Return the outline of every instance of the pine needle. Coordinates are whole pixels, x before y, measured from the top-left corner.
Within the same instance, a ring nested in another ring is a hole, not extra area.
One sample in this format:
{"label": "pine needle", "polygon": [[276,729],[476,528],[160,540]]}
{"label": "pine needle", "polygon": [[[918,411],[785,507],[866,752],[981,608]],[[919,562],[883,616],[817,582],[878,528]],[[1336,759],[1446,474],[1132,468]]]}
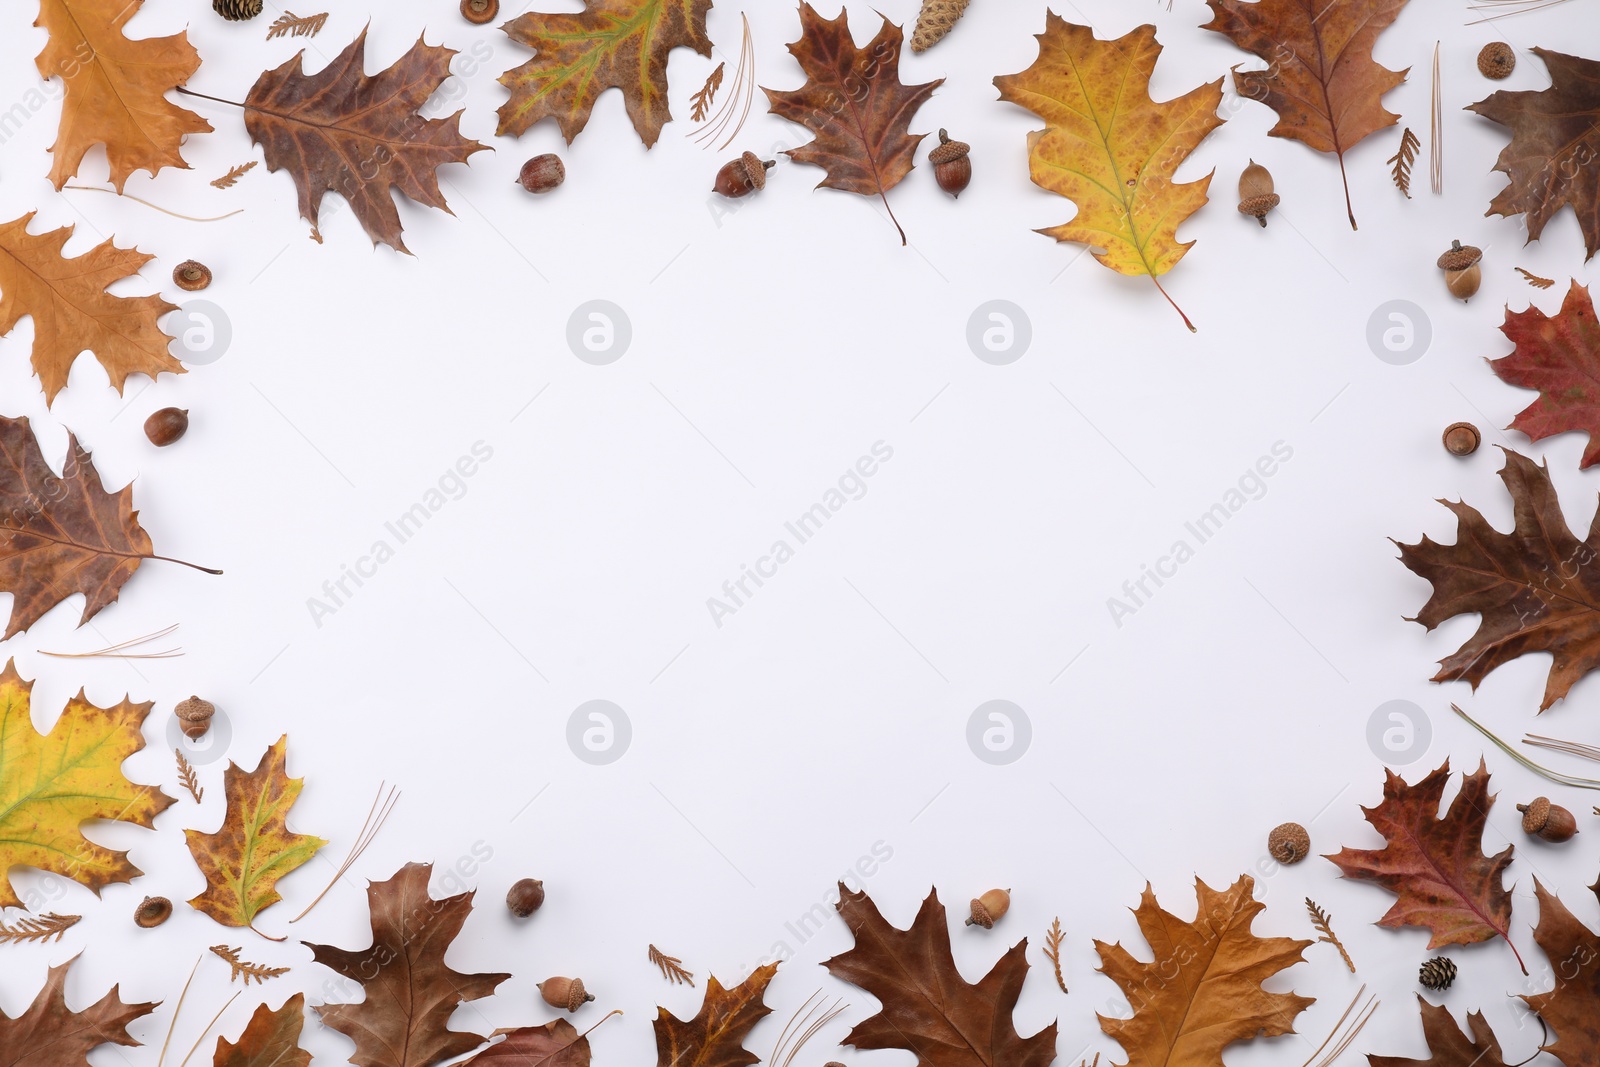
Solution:
{"label": "pine needle", "polygon": [[693,122],[699,123],[704,121],[722,83],[726,64],[722,61],[715,69],[708,78],[702,89],[695,93],[691,99],[693,110],[691,118]]}
{"label": "pine needle", "polygon": [[68,184],[62,188],[83,191],[95,191],[123,197],[141,204],[168,215],[185,221],[204,222],[213,222],[222,220],[242,212],[242,208],[221,216],[209,217],[197,217],[180,214],[138,197],[131,194],[119,193],[115,190],[89,186]]}
{"label": "pine needle", "polygon": [[1321,935],[1318,939],[1319,943],[1327,943],[1333,945],[1338,951],[1352,974],[1356,974],[1356,966],[1340,940],[1331,928],[1331,918],[1321,907],[1308,897],[1305,903],[1313,925]]}
{"label": "pine needle", "polygon": [[203,802],[203,789],[199,784],[197,774],[191,762],[186,758],[181,749],[174,749],[181,783],[190,794],[198,805]]}
{"label": "pine needle", "polygon": [[297,923],[310,913],[325,897],[372,843],[397,804],[400,794],[396,787],[391,787],[386,798],[384,792],[385,782],[380,784],[377,795],[350,853],[336,871],[329,883],[305,909],[290,922]]}
{"label": "pine needle", "polygon": [[1442,139],[1443,133],[1442,87],[1440,59],[1440,42],[1436,41],[1433,58],[1430,148],[1430,178],[1432,190],[1436,195],[1442,195],[1444,160]]}
{"label": "pine needle", "polygon": [[[747,16],[741,15],[743,26],[740,56],[734,74],[732,91],[724,96],[723,103],[709,121],[689,136],[706,148],[716,145],[719,149],[726,148],[738,136],[750,114],[757,79],[753,39]],[[718,143],[725,131],[728,136]]]}
{"label": "pine needle", "polygon": [[234,186],[241,176],[253,169],[257,166],[258,161],[252,160],[234,167],[221,177],[209,183],[212,187],[222,190],[228,189]]}
{"label": "pine needle", "polygon": [[157,1067],[161,1067],[164,1063],[166,1054],[175,1030],[176,1024],[186,997],[199,966],[203,959],[201,955],[197,960],[181,992],[176,1004],[173,1015],[169,1023],[169,1028],[158,1058]]}
{"label": "pine needle", "polygon": [[648,946],[649,961],[658,966],[664,978],[675,984],[687,983],[691,987],[695,987],[692,973],[683,968],[679,958],[667,956],[652,944]]}
{"label": "pine needle", "polygon": [[1386,162],[1392,165],[1391,176],[1396,187],[1404,194],[1407,199],[1411,199],[1410,186],[1412,167],[1421,143],[1419,137],[1407,126],[1403,132],[1401,143],[1398,152]]}
{"label": "pine needle", "polygon": [[216,1014],[200,1035],[183,1060],[179,1062],[179,1067],[186,1067],[190,1059],[198,1049],[212,1029],[235,1000],[241,995],[241,991],[235,993],[230,999]]}
{"label": "pine needle", "polygon": [[1600,747],[1536,735],[1527,734],[1522,743],[1526,745],[1557,751],[1595,761],[1600,762]]}
{"label": "pine needle", "polygon": [[0,944],[44,943],[53,940],[59,942],[67,930],[81,921],[82,916],[48,913],[38,917],[25,917],[11,926],[0,920]]}
{"label": "pine needle", "polygon": [[316,36],[324,27],[330,14],[324,13],[302,17],[296,16],[291,12],[287,11],[271,24],[266,40],[271,40],[286,36],[301,37]]}
{"label": "pine needle", "polygon": [[1532,286],[1537,289],[1546,290],[1552,287],[1555,283],[1553,279],[1545,278],[1536,275],[1520,267],[1513,268]]}
{"label": "pine needle", "polygon": [[1452,704],[1452,710],[1460,717],[1469,723],[1504,752],[1523,766],[1550,781],[1576,788],[1600,790],[1600,781],[1569,775],[1551,770],[1533,762],[1505,742],[1462,710],[1459,706]]}
{"label": "pine needle", "polygon": [[1482,11],[1499,10],[1500,13],[1478,19],[1466,25],[1477,25],[1520,14],[1536,12],[1560,5],[1568,0],[1483,0],[1469,6],[1472,11]]}
{"label": "pine needle", "polygon": [[159,653],[150,653],[136,654],[127,652],[127,650],[169,635],[177,629],[180,624],[173,624],[158,631],[139,637],[128,639],[97,650],[77,653],[66,653],[41,651],[41,654],[58,658],[94,658],[98,657],[132,659],[156,659],[175,658],[184,654],[181,648],[170,649]]}
{"label": "pine needle", "polygon": [[228,963],[231,969],[230,982],[243,978],[243,984],[247,987],[253,980],[263,985],[267,980],[281,976],[289,972],[290,967],[271,967],[242,960],[239,955],[242,950],[223,945],[210,946],[210,951]]}
{"label": "pine needle", "polygon": [[[1368,988],[1363,984],[1329,1036],[1307,1061],[1304,1067],[1329,1067],[1341,1057],[1368,1023],[1379,1007],[1377,997],[1373,995],[1341,1038],[1341,1032]],[[1327,1047],[1338,1039],[1330,1051]]]}
{"label": "pine needle", "polygon": [[[840,1000],[831,1005],[817,999],[823,995],[820,989],[811,995],[791,1017],[780,1034],[772,1054],[767,1061],[773,1067],[790,1067],[799,1051],[826,1025],[848,1009],[849,1005]],[[794,1044],[785,1050],[791,1036],[793,1030]]]}
{"label": "pine needle", "polygon": [[1053,964],[1055,978],[1063,994],[1068,994],[1068,988],[1064,980],[1061,959],[1061,945],[1066,937],[1057,916],[1047,934],[1043,953]]}

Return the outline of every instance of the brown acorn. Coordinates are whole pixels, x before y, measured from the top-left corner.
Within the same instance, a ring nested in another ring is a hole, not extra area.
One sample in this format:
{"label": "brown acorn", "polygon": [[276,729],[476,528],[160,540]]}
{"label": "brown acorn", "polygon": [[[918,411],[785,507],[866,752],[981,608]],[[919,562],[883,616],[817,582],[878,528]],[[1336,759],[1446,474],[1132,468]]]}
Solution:
{"label": "brown acorn", "polygon": [[213,277],[211,270],[202,263],[192,260],[186,260],[175,268],[173,274],[174,283],[180,288],[186,291],[197,291],[206,289],[212,283]]}
{"label": "brown acorn", "polygon": [[1528,805],[1517,804],[1517,810],[1523,813],[1522,828],[1526,833],[1552,843],[1566,842],[1578,833],[1575,817],[1568,809],[1552,804],[1546,797],[1538,797]]}
{"label": "brown acorn", "polygon": [[541,907],[545,898],[545,892],[541,879],[523,878],[513,885],[507,895],[507,907],[517,918],[526,918]]}
{"label": "brown acorn", "polygon": [[1280,204],[1281,198],[1274,192],[1274,181],[1269,171],[1251,159],[1239,178],[1239,201],[1238,210],[1242,213],[1256,218],[1263,228],[1267,225],[1266,215]]}
{"label": "brown acorn", "polygon": [[929,161],[933,166],[935,178],[942,190],[957,198],[970,184],[972,173],[970,158],[970,144],[952,140],[945,129],[939,129],[940,144],[930,152]]}
{"label": "brown acorn", "polygon": [[549,192],[563,183],[566,175],[563,161],[556,154],[543,154],[530,159],[522,166],[517,183],[530,193],[541,194]]}
{"label": "brown acorn", "polygon": [[1310,841],[1308,833],[1304,827],[1296,823],[1282,823],[1269,834],[1268,851],[1276,861],[1286,866],[1298,863],[1305,859],[1310,853]]}
{"label": "brown acorn", "polygon": [[150,442],[158,447],[165,447],[174,443],[186,433],[189,425],[188,410],[174,407],[167,407],[152,413],[144,423],[144,431]]}
{"label": "brown acorn", "polygon": [[216,710],[213,704],[195,695],[177,704],[175,714],[180,722],[183,733],[192,740],[197,740],[206,734]]}
{"label": "brown acorn", "polygon": [[986,929],[992,928],[996,922],[1006,914],[1010,906],[1010,890],[993,889],[970,901],[970,914],[965,925],[978,925]]}
{"label": "brown acorn", "polygon": [[746,151],[737,159],[731,161],[722,167],[716,178],[714,191],[728,198],[740,198],[763,189],[766,183],[766,171],[777,165],[775,160],[763,161],[755,153]]}
{"label": "brown acorn", "polygon": [[462,0],[460,7],[461,14],[469,22],[475,24],[486,24],[497,17],[499,10],[498,0]]}
{"label": "brown acorn", "polygon": [[135,910],[134,921],[139,927],[147,929],[158,927],[166,922],[173,914],[173,906],[168,898],[147,896]]}
{"label": "brown acorn", "polygon": [[594,1001],[595,997],[587,992],[581,979],[561,977],[557,976],[537,984],[542,998],[551,1006],[571,1012],[576,1012],[584,1003]]}
{"label": "brown acorn", "polygon": [[1515,54],[1510,45],[1502,41],[1496,41],[1485,45],[1477,57],[1477,67],[1485,77],[1495,80],[1501,80],[1508,77],[1514,71],[1516,63]]}
{"label": "brown acorn", "polygon": [[1454,240],[1450,249],[1446,250],[1437,260],[1438,267],[1445,272],[1446,283],[1451,294],[1465,301],[1477,292],[1481,283],[1481,250],[1473,246],[1463,246],[1459,240]]}
{"label": "brown acorn", "polygon": [[1444,447],[1454,456],[1463,457],[1473,454],[1478,448],[1481,442],[1481,433],[1473,424],[1465,422],[1456,422],[1447,427],[1442,436]]}

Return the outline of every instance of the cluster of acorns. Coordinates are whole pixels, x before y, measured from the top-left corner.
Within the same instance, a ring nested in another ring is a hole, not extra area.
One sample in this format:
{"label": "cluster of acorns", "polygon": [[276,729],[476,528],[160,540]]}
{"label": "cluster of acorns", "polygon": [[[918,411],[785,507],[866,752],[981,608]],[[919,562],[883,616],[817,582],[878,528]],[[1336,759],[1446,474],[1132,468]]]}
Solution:
{"label": "cluster of acorns", "polygon": [[[536,984],[542,998],[553,1007],[574,1013],[586,1003],[594,1001],[595,996],[587,991],[582,979],[556,976]],[[545,900],[545,888],[540,879],[524,878],[515,883],[508,892],[506,902],[509,911],[519,919],[526,919],[541,907]]]}

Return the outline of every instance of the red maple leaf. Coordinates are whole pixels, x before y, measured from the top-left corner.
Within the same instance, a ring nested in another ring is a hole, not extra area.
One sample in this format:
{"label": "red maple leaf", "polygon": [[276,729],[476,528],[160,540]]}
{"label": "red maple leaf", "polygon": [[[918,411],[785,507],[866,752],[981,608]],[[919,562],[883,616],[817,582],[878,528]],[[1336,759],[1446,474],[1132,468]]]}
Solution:
{"label": "red maple leaf", "polygon": [[1535,307],[1519,313],[1507,312],[1501,331],[1517,346],[1511,355],[1489,362],[1495,373],[1507,384],[1540,391],[1541,396],[1516,416],[1510,427],[1537,441],[1567,431],[1585,431],[1591,436],[1579,466],[1585,469],[1600,462],[1600,323],[1587,288],[1573,280],[1559,313],[1552,317]]}

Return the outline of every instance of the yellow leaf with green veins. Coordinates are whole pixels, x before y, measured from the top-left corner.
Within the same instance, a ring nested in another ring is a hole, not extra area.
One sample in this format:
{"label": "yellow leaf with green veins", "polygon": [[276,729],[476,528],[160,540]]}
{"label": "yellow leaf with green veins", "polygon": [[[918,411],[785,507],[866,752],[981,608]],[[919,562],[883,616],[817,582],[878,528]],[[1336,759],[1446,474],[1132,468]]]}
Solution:
{"label": "yellow leaf with green veins", "polygon": [[258,913],[282,899],[275,886],[279,880],[308,862],[327,842],[321,838],[291,833],[286,826],[287,814],[303,788],[303,780],[287,777],[286,735],[269,749],[253,771],[246,772],[231,761],[224,775],[227,808],[221,828],[216,833],[186,830],[190,851],[207,880],[207,889],[188,903],[228,927],[251,927]]}
{"label": "yellow leaf with green veins", "polygon": [[126,853],[105,848],[84,838],[79,828],[92,820],[112,820],[153,828],[154,817],[175,802],[155,787],[133,784],[121,772],[123,762],[146,746],[140,729],[152,705],[122,702],[106,710],[89,703],[82,692],[70,701],[51,731],[42,735],[34,728],[31,715],[31,682],[23,681],[10,660],[0,675],[0,909],[23,906],[8,879],[13,868],[30,867],[68,877],[97,892],[107,884],[128,882],[144,873],[126,859]]}
{"label": "yellow leaf with green veins", "polygon": [[1179,243],[1174,234],[1180,224],[1206,203],[1211,174],[1191,183],[1174,183],[1175,170],[1210,132],[1220,125],[1221,79],[1202,85],[1174,100],[1158,103],[1149,98],[1148,85],[1161,50],[1152,25],[1140,26],[1117,40],[1098,41],[1091,30],[1047,13],[1046,32],[1037,36],[1041,55],[1028,70],[994,79],[1003,99],[1019,104],[1043,118],[1048,127],[1029,136],[1031,178],[1039,186],[1073,200],[1079,210],[1070,223],[1038,231],[1061,241],[1088,244],[1101,264],[1126,275],[1149,275],[1166,297],[1158,278],[1172,269],[1194,242]]}

